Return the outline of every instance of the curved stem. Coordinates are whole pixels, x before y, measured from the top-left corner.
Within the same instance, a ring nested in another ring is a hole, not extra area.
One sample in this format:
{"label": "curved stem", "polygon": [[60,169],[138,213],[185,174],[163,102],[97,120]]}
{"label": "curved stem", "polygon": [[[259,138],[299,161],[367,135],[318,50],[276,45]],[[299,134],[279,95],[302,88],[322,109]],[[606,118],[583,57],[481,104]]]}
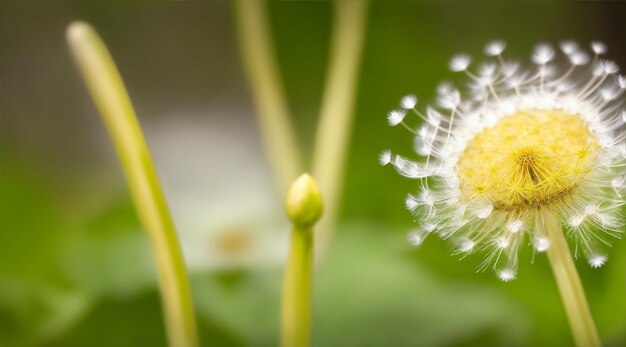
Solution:
{"label": "curved stem", "polygon": [[301,171],[301,165],[297,143],[290,119],[285,95],[280,79],[279,70],[273,47],[268,19],[266,1],[258,0],[237,0],[234,4],[240,44],[244,63],[255,104],[265,150],[277,185],[282,196],[286,191],[289,185]]}
{"label": "curved stem", "polygon": [[579,347],[599,347],[601,344],[585,295],[583,287],[574,262],[560,224],[557,218],[551,214],[545,216],[544,221],[544,225],[547,233],[551,241],[547,254],[559,291],[570,326],[576,346]]}
{"label": "curved stem", "polygon": [[323,253],[332,239],[333,227],[338,209],[348,145],[351,131],[358,76],[366,26],[367,8],[368,3],[364,0],[334,0],[335,12],[331,51],[331,58],[320,113],[314,146],[312,170],[313,176],[317,178],[325,198],[327,207],[316,237],[319,253]]}
{"label": "curved stem", "polygon": [[172,220],[154,168],[150,154],[131,102],[121,77],[109,52],[104,43],[92,27],[85,23],[75,22],[68,27],[67,40],[72,53],[115,146],[140,220],[148,236],[156,264],[168,338],[170,347],[198,347],[198,341],[195,318],[187,273]]}

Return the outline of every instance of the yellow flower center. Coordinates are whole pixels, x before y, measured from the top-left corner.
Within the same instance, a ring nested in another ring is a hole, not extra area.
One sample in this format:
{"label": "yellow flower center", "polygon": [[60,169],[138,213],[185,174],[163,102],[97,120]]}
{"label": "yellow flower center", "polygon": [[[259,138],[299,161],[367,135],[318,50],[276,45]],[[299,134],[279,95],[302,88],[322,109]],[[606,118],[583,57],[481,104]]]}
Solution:
{"label": "yellow flower center", "polygon": [[460,180],[460,187],[464,197],[470,199],[478,197],[485,198],[491,202],[496,210],[517,211],[544,206],[560,201],[571,194],[591,170],[600,147],[596,139],[589,131],[586,124],[580,116],[553,109],[531,109],[517,112],[498,121],[494,127],[484,130],[471,141],[460,158],[455,169]]}

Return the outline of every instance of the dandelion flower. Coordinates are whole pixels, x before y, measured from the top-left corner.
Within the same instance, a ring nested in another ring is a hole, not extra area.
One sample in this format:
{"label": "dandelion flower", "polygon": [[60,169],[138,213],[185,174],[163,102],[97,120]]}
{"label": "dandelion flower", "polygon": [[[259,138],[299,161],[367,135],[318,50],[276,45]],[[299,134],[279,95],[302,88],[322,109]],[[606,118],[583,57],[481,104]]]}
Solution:
{"label": "dandelion flower", "polygon": [[[413,161],[385,150],[380,157],[381,164],[390,164],[402,175],[419,181],[419,189],[406,197],[405,205],[417,218],[419,226],[408,235],[409,243],[420,245],[431,232],[454,242],[457,254],[484,250],[486,256],[479,269],[493,268],[500,280],[509,281],[517,278],[518,250],[528,243],[536,253],[547,252],[554,246],[556,231],[561,235],[563,227],[574,244],[574,255],[584,255],[591,267],[598,268],[608,260],[601,248],[624,232],[624,217],[621,210],[626,203],[626,112],[623,107],[626,82],[615,62],[601,59],[607,48],[602,42],[592,42],[590,54],[572,40],[559,44],[561,55],[550,44],[540,44],[533,51],[528,66],[505,60],[503,53],[506,43],[494,40],[483,49],[492,60],[471,69],[469,55],[463,54],[453,57],[449,64],[451,70],[465,75],[469,81],[462,92],[449,82],[438,87],[436,106],[426,106],[424,110],[416,109],[416,96],[403,97],[399,109],[389,114],[389,124],[401,123],[415,134],[414,149],[423,160]],[[411,116],[418,127],[409,126]]]}

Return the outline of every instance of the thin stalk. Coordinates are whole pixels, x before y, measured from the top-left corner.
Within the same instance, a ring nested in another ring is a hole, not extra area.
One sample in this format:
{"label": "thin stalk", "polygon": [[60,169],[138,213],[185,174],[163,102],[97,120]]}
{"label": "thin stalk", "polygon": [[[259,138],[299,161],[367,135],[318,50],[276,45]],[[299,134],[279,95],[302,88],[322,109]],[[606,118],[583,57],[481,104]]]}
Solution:
{"label": "thin stalk", "polygon": [[168,338],[170,347],[198,347],[197,331],[189,283],[184,262],[175,231],[157,176],[151,157],[131,102],[121,77],[109,52],[104,43],[92,27],[82,22],[74,22],[67,29],[67,39],[70,49],[115,146],[140,220],[148,236],[156,264]]}
{"label": "thin stalk", "polygon": [[306,347],[310,345],[311,325],[311,298],[313,251],[313,231],[309,228],[301,228],[294,226],[291,233],[290,247],[284,279],[283,285],[281,321],[281,347]]}
{"label": "thin stalk", "polygon": [[544,224],[548,235],[551,241],[547,254],[559,291],[570,326],[576,346],[579,347],[600,347],[601,343],[585,295],[583,287],[574,262],[560,224],[557,218],[550,213],[544,219]]}
{"label": "thin stalk", "polygon": [[318,179],[321,189],[324,194],[327,206],[325,216],[320,223],[319,232],[316,237],[317,250],[322,254],[332,239],[333,229],[343,183],[343,176],[347,154],[347,147],[350,139],[358,75],[366,26],[367,9],[368,3],[363,0],[334,0],[335,11],[334,26],[331,42],[331,58],[324,91],[315,141],[312,169],[314,176]]}
{"label": "thin stalk", "polygon": [[291,241],[288,259],[284,277],[281,308],[281,347],[306,347],[310,346],[311,324],[311,297],[313,258],[313,227],[322,215],[323,205],[320,191],[314,179],[307,174],[303,174],[291,185],[286,196],[286,210],[292,224]]}
{"label": "thin stalk", "polygon": [[258,0],[236,0],[234,5],[237,27],[244,65],[251,88],[252,95],[256,106],[258,119],[265,151],[276,183],[283,197],[289,185],[301,171],[301,164],[298,147],[290,118],[284,91],[282,86],[276,57],[274,53],[268,17],[266,1]]}

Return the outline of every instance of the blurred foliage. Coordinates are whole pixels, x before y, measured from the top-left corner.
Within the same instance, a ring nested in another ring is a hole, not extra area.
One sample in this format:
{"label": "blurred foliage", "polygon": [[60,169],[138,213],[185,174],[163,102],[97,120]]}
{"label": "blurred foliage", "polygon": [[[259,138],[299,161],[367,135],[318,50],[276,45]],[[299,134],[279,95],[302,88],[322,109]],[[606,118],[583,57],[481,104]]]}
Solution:
{"label": "blurred foliage", "polygon": [[[460,262],[444,253],[429,254],[428,248],[446,248],[444,242],[434,239],[418,251],[414,251],[404,240],[401,232],[375,222],[357,222],[341,226],[336,242],[316,275],[315,290],[315,344],[322,346],[381,346],[393,341],[394,345],[459,346],[476,344],[496,346],[521,346],[543,340],[546,345],[569,339],[565,318],[545,259],[536,259],[534,266],[523,266],[521,279],[507,284],[501,283],[491,274],[473,275],[472,267],[478,262],[478,255]],[[51,346],[108,346],[165,345],[160,310],[147,246],[128,200],[124,199],[86,222],[81,231],[60,221],[53,225],[52,204],[44,189],[36,190],[37,182],[25,182],[27,175],[13,176],[13,172],[5,170],[1,180],[5,189],[2,195],[3,227],[14,225],[25,233],[3,233],[3,241],[2,260],[0,311],[3,345],[12,346],[42,345]],[[192,280],[203,340],[226,346],[272,346],[277,342],[281,269],[243,270],[194,274]],[[625,255],[621,251],[608,264],[604,271],[583,271],[595,316],[604,336],[615,336],[615,346],[619,346],[624,337],[624,305],[623,292]],[[19,205],[24,196],[38,204]],[[37,236],[24,241],[24,234]],[[530,259],[522,259],[523,264],[530,264]],[[19,211],[29,211],[27,217]]]}
{"label": "blurred foliage", "polygon": [[[110,46],[127,81],[143,122],[157,121],[168,110],[210,103],[229,104],[235,116],[251,118],[252,109],[239,63],[229,2],[191,3],[3,2],[0,6],[0,74],[3,80],[2,101],[0,200],[0,345],[10,347],[45,346],[165,346],[165,338],[150,252],[127,195],[117,164],[93,109],[66,55],[62,33],[69,20],[79,17],[93,23]],[[459,50],[478,55],[485,41],[498,37],[510,41],[510,54],[526,57],[531,46],[538,41],[572,38],[581,42],[601,38],[609,43],[611,58],[626,67],[625,35],[626,3],[506,2],[374,2],[371,9],[346,180],[341,223],[335,244],[315,276],[314,346],[557,346],[572,344],[567,323],[545,256],[523,253],[518,280],[501,284],[492,273],[474,273],[482,255],[472,255],[461,261],[451,255],[448,243],[433,238],[417,251],[405,244],[405,231],[413,226],[410,214],[403,209],[403,196],[414,189],[413,183],[377,165],[376,156],[385,147],[409,155],[412,141],[409,135],[385,125],[385,115],[407,92],[418,93],[422,105],[431,100],[438,81],[457,78],[446,71],[447,57]],[[202,341],[211,346],[275,346],[277,338],[281,268],[243,269],[193,273],[192,282]],[[306,151],[310,152],[325,75],[332,10],[328,2],[272,2],[271,15],[278,55],[297,131]],[[605,268],[591,271],[581,259],[578,265],[600,333],[607,346],[626,346],[626,244],[616,239]],[[189,158],[203,155],[203,148],[189,148]]]}

